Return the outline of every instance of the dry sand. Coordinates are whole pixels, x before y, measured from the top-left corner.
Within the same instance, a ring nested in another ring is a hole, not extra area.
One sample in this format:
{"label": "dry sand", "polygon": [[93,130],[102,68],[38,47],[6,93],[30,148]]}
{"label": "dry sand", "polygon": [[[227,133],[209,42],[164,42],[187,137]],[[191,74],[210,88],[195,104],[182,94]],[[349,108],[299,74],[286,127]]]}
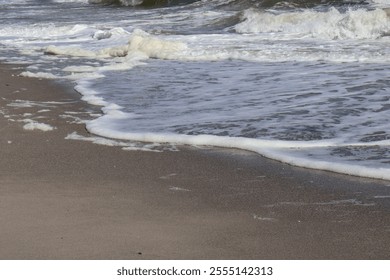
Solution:
{"label": "dry sand", "polygon": [[[80,101],[80,96],[70,88],[44,80],[17,77],[20,70],[13,70],[3,64],[0,68],[0,259],[390,259],[390,182],[360,178],[298,168],[276,162],[248,152],[209,148],[179,147],[179,152],[169,151],[160,152],[125,151],[118,147],[103,146],[84,141],[64,140],[67,135],[74,132],[89,137],[83,124],[73,123],[70,112],[85,112],[77,116],[85,118],[91,113],[98,113],[99,109]],[[25,118],[56,127],[53,131],[24,130]],[[26,100],[35,102],[33,107],[20,107]],[[61,102],[57,104],[41,103],[48,101]]]}

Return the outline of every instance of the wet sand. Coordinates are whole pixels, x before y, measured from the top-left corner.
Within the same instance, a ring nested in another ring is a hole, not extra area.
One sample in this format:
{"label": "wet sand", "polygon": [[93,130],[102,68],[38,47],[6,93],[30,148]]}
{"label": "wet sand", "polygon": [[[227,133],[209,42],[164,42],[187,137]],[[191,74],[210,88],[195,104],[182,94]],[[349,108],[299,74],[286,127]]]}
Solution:
{"label": "wet sand", "polygon": [[[19,77],[20,69],[12,70],[6,65],[0,65],[0,259],[390,259],[390,182],[347,176],[326,172],[297,168],[242,151],[193,147],[178,147],[179,151],[150,152],[138,151],[125,151],[121,148],[94,144],[87,141],[64,140],[72,132],[91,138],[82,123],[75,123],[76,117],[88,118],[91,113],[99,113],[99,108],[84,103],[72,88],[42,80]],[[55,127],[53,131],[25,130],[26,118]]]}

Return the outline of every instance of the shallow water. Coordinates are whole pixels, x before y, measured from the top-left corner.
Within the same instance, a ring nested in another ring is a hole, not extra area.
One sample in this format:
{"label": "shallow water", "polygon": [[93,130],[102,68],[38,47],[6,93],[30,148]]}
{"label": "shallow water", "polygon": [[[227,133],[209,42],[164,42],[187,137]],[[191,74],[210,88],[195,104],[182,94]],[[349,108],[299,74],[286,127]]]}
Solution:
{"label": "shallow water", "polygon": [[10,62],[26,63],[26,69],[21,75],[57,79],[69,79],[77,83],[76,88],[87,102],[102,106],[104,115],[87,123],[87,129],[100,136],[128,140],[185,144],[208,145],[246,149],[295,165],[375,178],[390,179],[390,127],[388,120],[390,105],[390,33],[389,2],[385,0],[367,1],[262,1],[240,0],[194,1],[160,1],[155,5],[150,2],[139,5],[139,1],[111,1],[96,4],[85,1],[20,1],[0,1],[0,39],[3,46],[0,56]]}

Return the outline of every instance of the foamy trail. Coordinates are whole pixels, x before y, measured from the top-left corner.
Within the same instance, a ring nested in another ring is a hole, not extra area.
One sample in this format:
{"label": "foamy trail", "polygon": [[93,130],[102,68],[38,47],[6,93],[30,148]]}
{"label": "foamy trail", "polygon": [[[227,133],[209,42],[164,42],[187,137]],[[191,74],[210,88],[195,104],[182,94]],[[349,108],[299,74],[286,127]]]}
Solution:
{"label": "foamy trail", "polygon": [[[91,132],[95,134],[110,138],[135,141],[157,143],[167,143],[181,145],[209,146],[240,149],[255,152],[268,158],[276,160],[296,166],[305,168],[323,170],[363,177],[390,180],[390,168],[372,168],[351,164],[338,163],[327,161],[312,160],[308,158],[290,156],[285,153],[284,149],[292,149],[313,148],[335,146],[343,146],[328,141],[300,142],[252,139],[235,137],[229,137],[206,135],[197,135],[195,136],[183,135],[148,133],[132,133],[120,132],[109,129],[106,123],[105,117],[87,123],[87,129]],[[387,147],[390,143],[386,142]],[[114,116],[116,118],[122,116]]]}
{"label": "foamy trail", "polygon": [[389,179],[389,153],[388,132],[390,43],[389,12],[387,0],[374,0],[363,6],[356,1],[301,1],[283,2],[242,0],[184,1],[141,1],[56,0],[43,2],[16,0],[11,1],[0,0],[0,57],[9,61],[26,65],[21,76],[55,79],[69,79],[77,83],[76,89],[81,92],[85,101],[102,107],[103,116],[88,123],[87,128],[93,133],[106,137],[138,141],[172,143],[187,145],[207,145],[250,150],[265,156],[294,165],[374,178]]}

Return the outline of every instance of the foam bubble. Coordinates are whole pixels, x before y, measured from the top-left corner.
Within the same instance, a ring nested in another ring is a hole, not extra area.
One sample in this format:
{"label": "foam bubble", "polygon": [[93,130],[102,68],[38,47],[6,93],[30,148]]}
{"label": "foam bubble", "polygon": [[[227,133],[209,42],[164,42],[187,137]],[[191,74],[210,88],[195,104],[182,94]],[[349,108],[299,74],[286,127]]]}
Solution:
{"label": "foam bubble", "polygon": [[128,50],[132,52],[136,52],[138,51],[144,53],[151,58],[156,58],[165,59],[174,58],[176,53],[185,49],[186,49],[186,45],[183,43],[178,41],[162,40],[150,35],[147,33],[140,30],[136,30],[133,34],[129,42]]}
{"label": "foam bubble", "polygon": [[177,41],[161,39],[139,29],[135,29],[131,35],[128,44],[114,46],[102,49],[96,52],[92,52],[86,51],[85,53],[81,50],[59,51],[55,49],[53,52],[57,54],[63,54],[61,53],[83,56],[119,57],[138,57],[139,59],[154,58],[166,59],[175,58],[175,54],[186,49],[186,44],[176,40]]}
{"label": "foam bubble", "polygon": [[56,128],[48,124],[36,122],[36,121],[29,119],[25,119],[21,121],[26,123],[23,127],[23,129],[33,131],[31,130],[36,130],[45,131],[43,132],[51,131],[55,129]]}
{"label": "foam bubble", "polygon": [[[116,45],[99,49],[88,49],[81,47],[69,47],[71,46],[62,47],[50,45],[45,48],[44,53],[48,55],[62,55],[74,57],[97,58],[122,57],[129,57],[133,59],[135,58],[138,60],[150,58],[168,59],[177,58],[177,53],[186,49],[186,44],[176,40],[171,40],[161,39],[148,33],[138,29],[136,29],[130,37],[127,45]],[[113,33],[108,31],[98,31],[91,37],[101,40],[111,38]],[[119,32],[120,35],[126,36],[128,32]],[[110,42],[115,44],[116,41]]]}
{"label": "foam bubble", "polygon": [[34,73],[29,71],[25,71],[21,73],[20,76],[32,78],[40,78],[51,79],[55,79],[59,78],[59,77],[51,73],[47,73],[41,72]]}

